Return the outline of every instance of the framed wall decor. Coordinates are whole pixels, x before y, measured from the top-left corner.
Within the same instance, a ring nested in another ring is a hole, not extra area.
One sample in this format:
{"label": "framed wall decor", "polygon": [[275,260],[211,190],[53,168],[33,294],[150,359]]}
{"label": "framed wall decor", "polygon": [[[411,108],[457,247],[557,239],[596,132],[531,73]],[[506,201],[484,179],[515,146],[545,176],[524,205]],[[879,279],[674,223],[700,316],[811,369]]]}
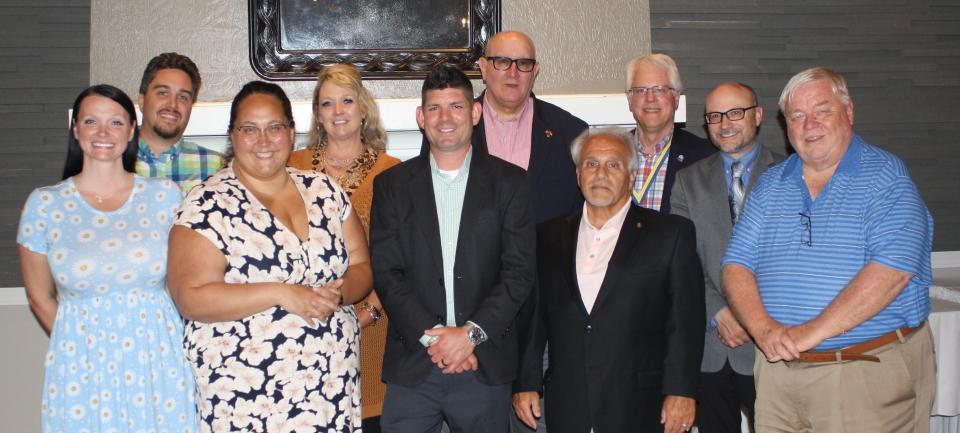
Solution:
{"label": "framed wall decor", "polygon": [[500,28],[500,0],[249,0],[249,50],[251,66],[260,77],[273,80],[312,80],[323,66],[340,63],[354,65],[366,79],[422,79],[434,65],[445,64],[459,67],[472,78],[481,77],[476,62],[482,55],[486,43]]}

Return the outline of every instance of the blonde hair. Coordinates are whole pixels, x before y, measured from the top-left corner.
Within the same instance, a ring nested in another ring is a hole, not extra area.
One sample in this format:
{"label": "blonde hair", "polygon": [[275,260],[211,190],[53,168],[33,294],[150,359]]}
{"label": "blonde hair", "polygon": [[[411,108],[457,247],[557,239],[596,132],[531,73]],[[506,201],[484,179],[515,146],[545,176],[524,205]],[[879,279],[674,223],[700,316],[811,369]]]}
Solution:
{"label": "blonde hair", "polygon": [[343,64],[338,64],[323,68],[318,74],[317,81],[313,94],[313,116],[309,139],[309,148],[316,148],[325,141],[326,133],[318,117],[319,105],[319,95],[321,87],[328,81],[340,86],[351,89],[357,93],[357,102],[362,120],[361,131],[361,141],[366,146],[378,151],[384,151],[386,147],[387,136],[381,120],[378,106],[372,95],[362,84],[361,76],[354,66]]}

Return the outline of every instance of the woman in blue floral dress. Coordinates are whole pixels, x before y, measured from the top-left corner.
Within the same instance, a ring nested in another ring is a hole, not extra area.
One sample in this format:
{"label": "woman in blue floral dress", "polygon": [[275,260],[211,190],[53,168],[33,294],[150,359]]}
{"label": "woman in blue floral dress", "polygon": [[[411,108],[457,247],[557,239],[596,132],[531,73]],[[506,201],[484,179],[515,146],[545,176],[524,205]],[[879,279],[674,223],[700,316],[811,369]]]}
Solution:
{"label": "woman in blue floral dress", "polygon": [[364,231],[343,190],[324,174],[285,168],[295,135],[290,103],[282,89],[274,84],[253,81],[244,86],[232,103],[229,129],[233,161],[190,192],[178,212],[170,240],[170,291],[187,321],[185,345],[196,375],[203,431],[298,432],[356,432],[361,430],[359,371],[359,324],[352,304],[362,299],[371,291],[372,279]]}
{"label": "woman in blue floral dress", "polygon": [[136,117],[132,101],[118,88],[99,84],[83,91],[74,103],[64,180],[54,185],[35,189],[24,206],[17,239],[23,279],[30,305],[44,330],[50,334],[43,393],[41,426],[43,432],[195,432],[198,426],[193,377],[182,349],[182,322],[165,288],[167,237],[180,196],[179,188],[169,181],[142,178],[133,174],[137,148]]}

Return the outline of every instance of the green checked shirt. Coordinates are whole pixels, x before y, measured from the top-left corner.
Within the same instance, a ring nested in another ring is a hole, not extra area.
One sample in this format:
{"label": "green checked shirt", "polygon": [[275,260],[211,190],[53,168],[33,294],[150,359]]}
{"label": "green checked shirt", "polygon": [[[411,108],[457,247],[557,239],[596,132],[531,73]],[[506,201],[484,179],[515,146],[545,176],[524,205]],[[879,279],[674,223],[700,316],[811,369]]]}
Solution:
{"label": "green checked shirt", "polygon": [[179,185],[184,195],[194,187],[225,165],[225,159],[223,155],[215,151],[199,146],[194,143],[185,141],[182,137],[177,143],[158,156],[153,155],[149,147],[143,139],[139,140],[138,156],[135,168],[137,174],[145,177],[158,178],[167,178]]}

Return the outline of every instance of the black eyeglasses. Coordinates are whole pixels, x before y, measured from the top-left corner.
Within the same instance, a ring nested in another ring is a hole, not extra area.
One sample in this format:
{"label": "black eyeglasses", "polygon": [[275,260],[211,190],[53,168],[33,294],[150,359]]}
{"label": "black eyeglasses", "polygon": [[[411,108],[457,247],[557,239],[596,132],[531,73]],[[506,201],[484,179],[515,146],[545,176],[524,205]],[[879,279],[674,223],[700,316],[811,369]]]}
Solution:
{"label": "black eyeglasses", "polygon": [[494,69],[504,71],[509,70],[515,62],[518,71],[523,72],[531,72],[534,68],[537,62],[537,59],[527,58],[523,58],[513,59],[508,57],[492,56],[484,56],[488,61],[492,62]]}
{"label": "black eyeglasses", "polygon": [[748,110],[758,107],[758,105],[754,105],[746,108],[737,108],[731,109],[725,112],[709,112],[704,114],[704,119],[707,124],[716,124],[721,122],[723,117],[726,116],[729,121],[737,121],[743,119]]}
{"label": "black eyeglasses", "polygon": [[803,227],[801,234],[801,244],[808,247],[812,246],[812,225],[811,216],[804,213],[800,211],[799,216],[801,217],[800,222]]}

